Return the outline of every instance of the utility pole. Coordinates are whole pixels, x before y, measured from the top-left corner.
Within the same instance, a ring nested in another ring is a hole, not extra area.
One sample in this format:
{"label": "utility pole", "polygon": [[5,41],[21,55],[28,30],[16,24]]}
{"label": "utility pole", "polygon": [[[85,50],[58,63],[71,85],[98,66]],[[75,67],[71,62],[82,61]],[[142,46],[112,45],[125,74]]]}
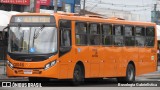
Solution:
{"label": "utility pole", "polygon": [[62,11],[66,12],[65,7],[65,2],[66,1],[62,0]]}
{"label": "utility pole", "polygon": [[83,5],[83,15],[85,15],[85,4],[86,0],[84,0]]}
{"label": "utility pole", "polygon": [[157,10],[157,4],[154,4],[154,22],[157,23],[157,13],[156,8]]}
{"label": "utility pole", "polygon": [[36,12],[36,10],[37,0],[34,0],[34,11],[32,12]]}
{"label": "utility pole", "polygon": [[57,0],[54,0],[54,13],[57,13]]}

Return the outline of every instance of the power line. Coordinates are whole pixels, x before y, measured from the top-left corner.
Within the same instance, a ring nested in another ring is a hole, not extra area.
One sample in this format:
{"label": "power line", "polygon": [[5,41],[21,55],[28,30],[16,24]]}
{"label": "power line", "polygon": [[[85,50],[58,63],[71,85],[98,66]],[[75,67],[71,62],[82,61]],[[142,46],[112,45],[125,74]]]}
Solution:
{"label": "power line", "polygon": [[101,0],[97,2],[89,1],[88,0],[85,2],[90,3],[96,3],[108,5],[122,7],[128,7],[126,8],[131,7],[149,7],[153,6],[153,4],[149,4],[141,5],[133,5],[121,4],[108,3],[101,1]]}
{"label": "power line", "polygon": [[[132,12],[141,11],[146,11],[152,9],[150,8],[146,8],[144,9],[137,9],[139,10],[133,9],[128,10],[118,9],[113,9],[115,10],[124,11],[134,11]],[[100,9],[109,10],[113,10],[112,8],[98,8]]]}
{"label": "power line", "polygon": [[[90,4],[90,6],[91,6],[91,3],[93,5],[92,7],[89,7],[89,5],[88,5],[88,7],[85,8],[88,8],[88,11],[91,11],[97,7],[98,7],[98,5],[100,5],[100,4],[107,4],[108,7],[108,4],[112,5],[113,7],[114,5],[121,5],[122,6],[124,5],[125,7],[122,8],[122,9],[120,9],[118,8],[118,9],[113,8],[116,10],[121,10],[121,11],[133,11],[133,12],[136,12],[136,11],[146,11],[146,10],[150,10],[151,8],[153,8],[153,4],[146,4],[144,5],[144,4],[143,5],[126,5],[126,4],[113,4],[113,3],[104,3],[103,1],[100,0],[96,2],[90,1],[90,0],[85,1],[87,2],[87,4]],[[106,6],[104,8],[101,7],[101,8],[98,9],[105,9],[105,10],[111,10],[112,9],[113,10],[112,8],[106,8]],[[134,9],[130,9],[128,7],[132,7],[133,8],[134,7]],[[125,10],[123,8],[128,8]],[[93,3],[97,3],[93,5]],[[143,9],[139,9],[139,8],[143,8]],[[135,9],[135,7],[137,8]],[[150,5],[150,6],[147,5]],[[144,6],[147,6],[147,7]],[[144,2],[142,1],[142,2]],[[149,7],[147,8],[147,7]],[[86,6],[87,6],[87,5]]]}

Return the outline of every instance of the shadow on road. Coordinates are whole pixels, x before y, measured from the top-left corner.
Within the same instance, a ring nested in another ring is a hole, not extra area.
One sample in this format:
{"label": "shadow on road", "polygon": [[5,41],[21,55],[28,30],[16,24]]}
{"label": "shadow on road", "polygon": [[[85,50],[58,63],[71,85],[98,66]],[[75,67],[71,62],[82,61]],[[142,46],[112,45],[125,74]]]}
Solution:
{"label": "shadow on road", "polygon": [[[16,84],[21,83],[33,83],[31,84],[36,83],[41,83],[41,86],[44,87],[117,87],[119,83],[118,83],[116,79],[112,78],[114,79],[110,79],[96,80],[88,80],[83,83],[83,84],[76,86],[73,85],[71,80],[52,80],[48,81],[36,82],[22,81],[10,81],[13,83],[18,83]],[[149,81],[145,80],[147,81],[136,81],[133,83],[128,83],[131,84],[135,84],[137,83],[142,84],[140,83],[148,84],[146,83],[153,84],[158,84],[156,85],[160,86],[160,82],[156,81]],[[124,84],[129,84],[127,83],[121,83]],[[1,85],[0,85],[0,86],[3,86]],[[0,83],[1,84],[3,83]]]}
{"label": "shadow on road", "polygon": [[[88,86],[86,87],[92,86],[90,87],[97,86],[117,86],[117,81],[113,79],[105,79],[101,80],[92,80],[86,81],[82,84],[75,87],[85,87]],[[73,86],[72,81],[66,80],[67,81],[61,80],[59,81],[51,81],[44,83],[43,81],[42,86],[45,87],[71,87],[72,86],[73,88],[74,84]]]}
{"label": "shadow on road", "polygon": [[110,86],[114,87],[117,86],[117,82],[116,79],[105,79],[101,80],[88,80],[81,84],[82,85],[75,86],[73,85],[71,80],[52,80],[48,81],[36,82],[22,81],[11,81],[13,84],[13,82],[16,83],[41,83],[42,87],[92,87],[97,86],[95,87],[100,86],[105,86],[110,87]]}

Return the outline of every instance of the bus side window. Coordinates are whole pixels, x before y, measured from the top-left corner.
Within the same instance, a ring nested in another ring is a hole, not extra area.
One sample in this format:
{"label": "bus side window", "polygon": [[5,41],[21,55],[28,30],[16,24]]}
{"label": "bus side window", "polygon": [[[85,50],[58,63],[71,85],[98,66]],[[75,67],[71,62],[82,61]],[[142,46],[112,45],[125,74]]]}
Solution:
{"label": "bus side window", "polygon": [[125,46],[135,46],[135,39],[134,34],[134,30],[133,26],[126,26],[124,27],[125,41]]}
{"label": "bus side window", "polygon": [[71,38],[70,40],[71,36],[70,38],[71,35],[70,30],[61,29],[61,47],[70,47],[71,45]]}
{"label": "bus side window", "polygon": [[78,22],[77,21],[75,30],[76,34],[76,44],[79,45],[87,45],[87,23],[82,22]]}
{"label": "bus side window", "polygon": [[146,46],[153,47],[154,45],[155,37],[154,39],[155,35],[155,31],[154,27],[147,27],[146,30]]}
{"label": "bus side window", "polygon": [[136,27],[135,28],[135,40],[136,46],[141,46],[141,47],[145,46],[145,28],[143,27],[138,26]]}
{"label": "bus side window", "polygon": [[89,23],[89,44],[92,45],[100,45],[100,25],[95,23],[91,23],[90,25]]}
{"label": "bus side window", "polygon": [[69,20],[60,20],[60,24],[59,22],[60,26],[59,29],[60,27],[60,56],[63,55],[71,50],[71,21]]}
{"label": "bus side window", "polygon": [[124,44],[123,31],[123,26],[121,25],[114,25],[113,30],[114,36],[115,34],[114,39],[114,45],[117,46],[123,46]]}
{"label": "bus side window", "polygon": [[113,38],[112,33],[112,25],[107,24],[103,24],[102,27],[102,44],[105,45],[112,45]]}

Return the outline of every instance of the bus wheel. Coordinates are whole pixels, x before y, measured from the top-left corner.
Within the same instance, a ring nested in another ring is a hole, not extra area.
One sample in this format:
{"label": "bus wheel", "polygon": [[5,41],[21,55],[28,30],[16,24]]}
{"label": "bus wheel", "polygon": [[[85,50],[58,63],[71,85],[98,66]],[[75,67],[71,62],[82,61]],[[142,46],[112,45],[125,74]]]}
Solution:
{"label": "bus wheel", "polygon": [[72,82],[73,80],[73,85],[79,85],[84,82],[84,74],[83,70],[80,65],[77,64],[74,69],[73,78]]}
{"label": "bus wheel", "polygon": [[134,64],[129,64],[127,67],[126,73],[126,77],[119,77],[117,78],[118,82],[131,83],[135,81],[135,69],[133,65]]}

